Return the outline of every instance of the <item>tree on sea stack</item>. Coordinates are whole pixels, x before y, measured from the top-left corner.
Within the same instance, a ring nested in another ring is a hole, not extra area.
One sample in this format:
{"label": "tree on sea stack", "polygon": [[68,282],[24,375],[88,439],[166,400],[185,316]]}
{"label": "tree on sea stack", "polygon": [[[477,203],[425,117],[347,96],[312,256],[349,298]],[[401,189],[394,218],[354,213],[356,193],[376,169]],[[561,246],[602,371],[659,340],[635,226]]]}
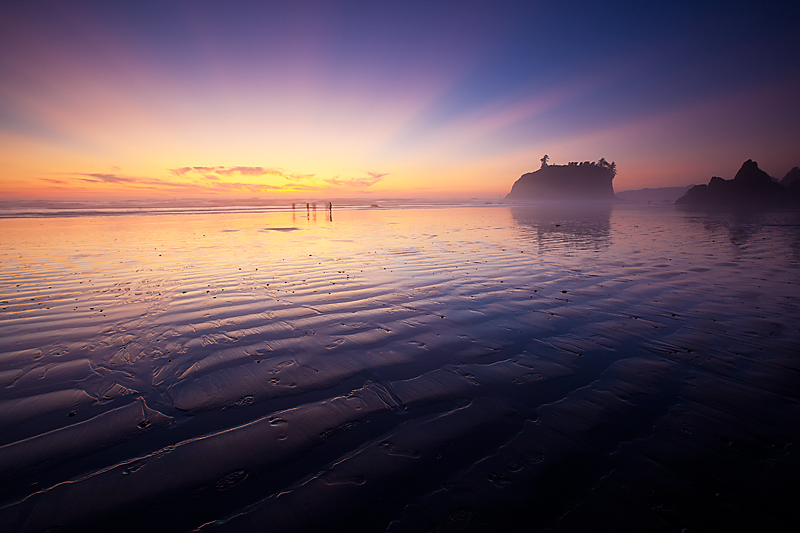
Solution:
{"label": "tree on sea stack", "polygon": [[608,163],[608,161],[603,157],[601,157],[598,161],[597,163],[600,167],[605,168],[610,170],[615,177],[616,174],[616,166],[615,162]]}
{"label": "tree on sea stack", "polygon": [[541,159],[541,164],[542,162],[541,168],[548,166],[549,157],[546,153]]}

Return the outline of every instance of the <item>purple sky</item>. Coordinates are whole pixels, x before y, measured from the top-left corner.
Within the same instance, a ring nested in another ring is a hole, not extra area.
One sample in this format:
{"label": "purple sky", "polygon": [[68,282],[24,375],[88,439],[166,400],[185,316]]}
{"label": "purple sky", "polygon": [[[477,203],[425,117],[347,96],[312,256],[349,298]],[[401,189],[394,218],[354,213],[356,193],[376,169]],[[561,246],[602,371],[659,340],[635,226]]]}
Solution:
{"label": "purple sky", "polygon": [[705,183],[713,174],[731,178],[743,161],[751,157],[777,178],[800,163],[800,10],[797,2],[772,2],[763,7],[751,2],[588,3],[568,2],[6,2],[0,9],[0,193],[5,197],[256,195],[502,195],[522,173],[535,169],[546,152],[555,164],[603,158],[617,162],[616,190]]}

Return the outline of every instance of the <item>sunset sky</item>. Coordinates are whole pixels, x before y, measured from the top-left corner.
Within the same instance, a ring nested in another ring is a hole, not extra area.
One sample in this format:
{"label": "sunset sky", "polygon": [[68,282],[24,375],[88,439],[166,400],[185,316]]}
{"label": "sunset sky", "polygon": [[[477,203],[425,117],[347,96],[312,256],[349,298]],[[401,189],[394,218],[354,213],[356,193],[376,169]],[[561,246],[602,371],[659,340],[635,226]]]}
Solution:
{"label": "sunset sky", "polygon": [[617,162],[616,190],[704,183],[713,175],[730,178],[749,157],[776,178],[800,163],[800,12],[797,2],[663,2],[488,2],[382,1],[360,2],[59,2],[4,2],[0,10],[0,198],[282,197],[313,198],[344,196],[504,196],[522,173],[537,169],[543,153],[555,164],[603,158]]}

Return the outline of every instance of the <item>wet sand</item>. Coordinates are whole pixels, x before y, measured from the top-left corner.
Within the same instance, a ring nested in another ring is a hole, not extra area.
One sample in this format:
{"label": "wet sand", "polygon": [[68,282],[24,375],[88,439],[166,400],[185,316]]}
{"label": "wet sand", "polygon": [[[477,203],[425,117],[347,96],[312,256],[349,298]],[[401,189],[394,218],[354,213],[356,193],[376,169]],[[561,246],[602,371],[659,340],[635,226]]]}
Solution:
{"label": "wet sand", "polygon": [[401,209],[389,208],[307,213],[278,212],[0,219],[0,522],[7,531],[371,531],[798,531],[800,408],[800,217],[792,213],[731,214],[678,211],[673,208],[515,206]]}

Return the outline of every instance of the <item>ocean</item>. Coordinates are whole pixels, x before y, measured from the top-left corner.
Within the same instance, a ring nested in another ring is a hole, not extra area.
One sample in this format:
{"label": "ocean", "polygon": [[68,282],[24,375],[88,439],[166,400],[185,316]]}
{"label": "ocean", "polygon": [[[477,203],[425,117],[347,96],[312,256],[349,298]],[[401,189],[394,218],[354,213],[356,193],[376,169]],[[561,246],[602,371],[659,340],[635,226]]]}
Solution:
{"label": "ocean", "polygon": [[800,212],[733,212],[682,210],[670,205],[509,205],[496,201],[350,200],[328,204],[284,203],[0,206],[0,518],[4,531],[601,531],[797,531],[800,466]]}

